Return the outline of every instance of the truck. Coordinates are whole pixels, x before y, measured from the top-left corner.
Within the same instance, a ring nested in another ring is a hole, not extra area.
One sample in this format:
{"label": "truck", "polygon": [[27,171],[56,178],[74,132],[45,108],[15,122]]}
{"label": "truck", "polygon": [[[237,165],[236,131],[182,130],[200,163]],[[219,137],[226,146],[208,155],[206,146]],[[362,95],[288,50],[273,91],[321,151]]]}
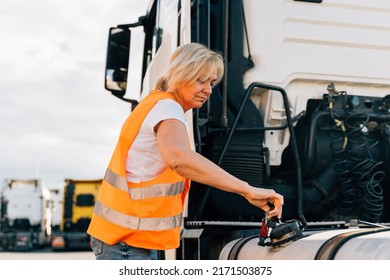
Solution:
{"label": "truck", "polygon": [[0,210],[0,246],[3,250],[20,251],[29,251],[35,248],[43,248],[49,246],[51,235],[51,220],[50,193],[48,189],[43,187],[39,179],[5,179],[0,194],[1,203]]}
{"label": "truck", "polygon": [[62,215],[59,229],[53,231],[51,242],[51,249],[54,251],[89,250],[91,249],[90,238],[86,231],[89,225],[91,219],[96,198],[98,194],[102,180],[101,179],[91,180],[69,179],[65,179],[65,184],[63,190],[61,191],[62,195],[61,203],[62,207],[61,212]]}
{"label": "truck", "polygon": [[57,232],[60,230],[61,222],[62,222],[63,206],[63,188],[61,187],[59,188],[49,188],[50,193],[51,209],[51,225],[52,233]]}
{"label": "truck", "polygon": [[[159,257],[185,260],[236,259],[390,259],[390,7],[389,1],[345,0],[151,0],[145,13],[129,23],[121,23],[109,29],[105,74],[105,89],[124,101],[129,102],[130,112],[153,89],[156,82],[169,63],[169,57],[178,46],[192,42],[200,43],[222,54],[225,62],[224,78],[214,89],[209,99],[202,107],[187,112],[187,128],[194,150],[252,186],[272,189],[284,196],[283,216],[281,220],[269,219],[266,213],[248,203],[242,198],[193,181],[187,198],[179,248],[165,252]],[[136,73],[141,73],[140,91],[128,93],[127,89],[135,85],[127,81]],[[142,43],[131,41],[132,35],[140,31],[144,38]],[[137,56],[137,51],[141,53],[141,65],[128,64]]]}

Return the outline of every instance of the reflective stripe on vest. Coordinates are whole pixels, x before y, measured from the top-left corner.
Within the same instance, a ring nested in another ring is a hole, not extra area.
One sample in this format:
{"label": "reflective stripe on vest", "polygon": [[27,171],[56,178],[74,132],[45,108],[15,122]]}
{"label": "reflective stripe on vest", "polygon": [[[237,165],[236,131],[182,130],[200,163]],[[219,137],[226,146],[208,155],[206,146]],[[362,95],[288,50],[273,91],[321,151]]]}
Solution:
{"label": "reflective stripe on vest", "polygon": [[96,215],[102,217],[112,223],[120,226],[126,228],[136,230],[154,231],[167,230],[181,226],[182,213],[175,216],[156,218],[142,218],[126,215],[112,209],[97,201],[95,205],[94,211]]}
{"label": "reflective stripe on vest", "polygon": [[120,190],[128,192],[133,200],[139,200],[147,198],[166,196],[174,196],[183,193],[184,189],[184,181],[173,183],[162,183],[140,188],[129,188],[125,177],[119,175],[115,173],[109,169],[107,169],[104,179],[112,186]]}

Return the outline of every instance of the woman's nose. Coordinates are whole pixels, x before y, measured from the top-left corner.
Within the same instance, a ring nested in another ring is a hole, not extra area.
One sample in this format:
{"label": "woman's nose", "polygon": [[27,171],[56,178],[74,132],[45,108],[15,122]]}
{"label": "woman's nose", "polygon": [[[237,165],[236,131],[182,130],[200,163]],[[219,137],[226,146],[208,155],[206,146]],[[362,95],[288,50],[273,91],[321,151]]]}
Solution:
{"label": "woman's nose", "polygon": [[211,95],[212,91],[212,87],[211,83],[205,83],[203,88],[203,92],[208,93],[206,94]]}

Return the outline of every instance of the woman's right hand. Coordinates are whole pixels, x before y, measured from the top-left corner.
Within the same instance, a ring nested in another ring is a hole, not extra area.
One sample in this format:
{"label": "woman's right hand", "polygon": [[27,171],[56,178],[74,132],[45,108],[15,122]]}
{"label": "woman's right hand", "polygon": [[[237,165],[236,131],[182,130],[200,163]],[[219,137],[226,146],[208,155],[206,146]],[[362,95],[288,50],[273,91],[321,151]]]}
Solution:
{"label": "woman's right hand", "polygon": [[261,208],[263,211],[268,212],[269,217],[276,217],[281,220],[282,212],[282,208],[284,203],[284,199],[282,195],[276,192],[272,189],[268,189],[251,187],[251,191],[244,196],[248,201],[248,202],[257,207]]}

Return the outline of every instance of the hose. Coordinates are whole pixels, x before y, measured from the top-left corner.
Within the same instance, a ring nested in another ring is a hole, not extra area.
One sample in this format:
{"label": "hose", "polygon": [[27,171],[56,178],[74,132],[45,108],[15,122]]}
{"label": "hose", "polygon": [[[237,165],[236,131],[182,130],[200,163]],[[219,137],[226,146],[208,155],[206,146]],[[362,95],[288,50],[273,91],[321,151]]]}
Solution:
{"label": "hose", "polygon": [[[377,167],[383,163],[375,160],[371,152],[378,143],[377,139],[370,139],[370,133],[367,128],[369,120],[369,116],[364,114],[350,114],[343,120],[337,119],[345,125],[344,137],[330,135],[335,139],[330,146],[334,152],[333,157],[335,164],[335,170],[337,171],[338,189],[338,210],[340,215],[350,217],[356,214],[360,218],[373,222],[379,222],[384,209],[383,192],[380,182],[384,179],[385,175],[383,171],[377,171]],[[346,147],[340,143],[345,143],[345,136],[348,140]]]}

